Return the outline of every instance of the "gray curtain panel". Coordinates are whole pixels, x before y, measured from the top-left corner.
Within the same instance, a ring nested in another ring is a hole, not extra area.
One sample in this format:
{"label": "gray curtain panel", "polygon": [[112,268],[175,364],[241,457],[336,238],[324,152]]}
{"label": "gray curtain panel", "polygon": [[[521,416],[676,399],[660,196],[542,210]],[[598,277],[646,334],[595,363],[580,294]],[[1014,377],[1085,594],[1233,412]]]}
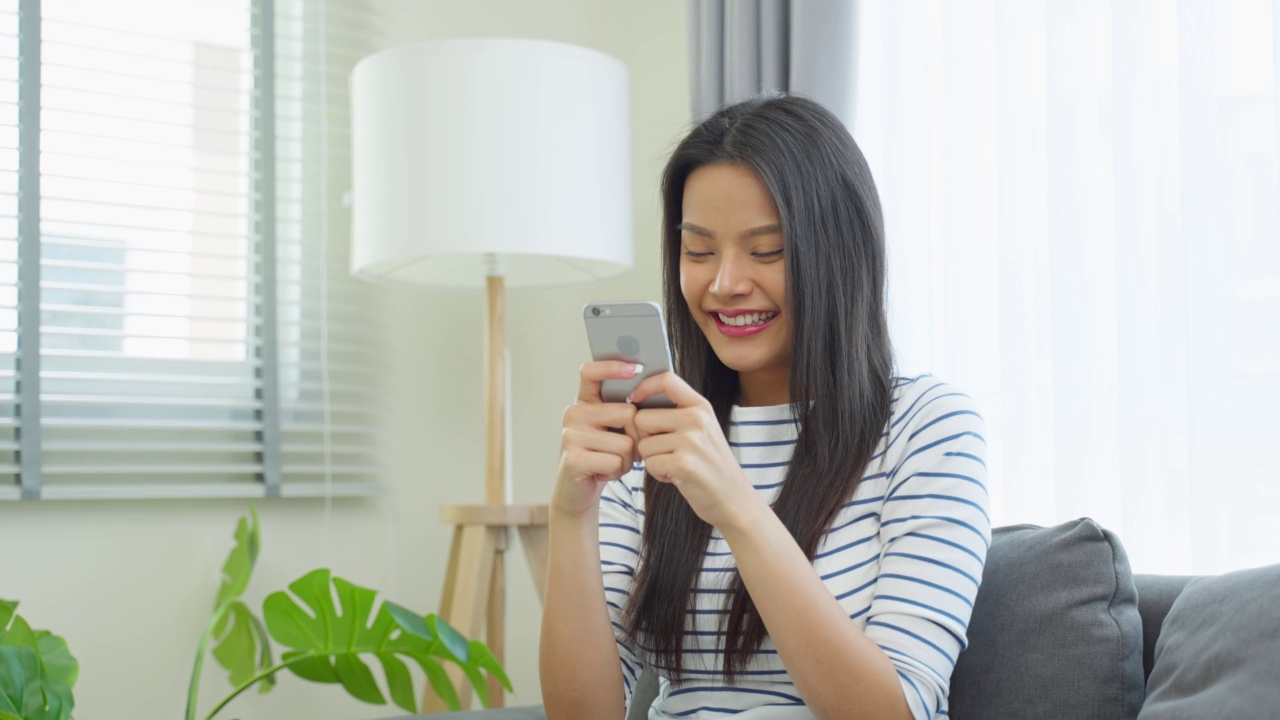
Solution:
{"label": "gray curtain panel", "polygon": [[690,56],[693,120],[703,120],[725,104],[771,90],[782,90],[818,101],[836,114],[850,127],[852,123],[854,92],[854,56],[857,0],[690,0]]}

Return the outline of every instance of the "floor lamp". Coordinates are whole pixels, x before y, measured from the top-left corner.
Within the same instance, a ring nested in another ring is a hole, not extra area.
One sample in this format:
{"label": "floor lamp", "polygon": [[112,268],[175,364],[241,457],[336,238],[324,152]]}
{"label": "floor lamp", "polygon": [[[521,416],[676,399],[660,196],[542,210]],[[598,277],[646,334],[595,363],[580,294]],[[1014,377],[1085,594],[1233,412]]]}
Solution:
{"label": "floor lamp", "polygon": [[[353,196],[352,271],[363,278],[438,289],[487,289],[487,319],[485,339],[486,472],[483,504],[440,507],[440,521],[455,526],[440,613],[468,637],[484,637],[498,661],[504,660],[505,555],[511,528],[519,528],[540,598],[545,584],[547,506],[512,506],[506,474],[507,380],[505,341],[506,289],[599,281],[631,267],[632,255],[629,97],[627,69],[620,61],[588,49],[555,42],[508,39],[459,39],[416,43],[379,52],[360,61],[352,72]],[[452,676],[466,707],[472,697],[468,682],[459,674]],[[503,705],[502,687],[490,682],[491,706]],[[423,710],[444,709],[428,689]]]}

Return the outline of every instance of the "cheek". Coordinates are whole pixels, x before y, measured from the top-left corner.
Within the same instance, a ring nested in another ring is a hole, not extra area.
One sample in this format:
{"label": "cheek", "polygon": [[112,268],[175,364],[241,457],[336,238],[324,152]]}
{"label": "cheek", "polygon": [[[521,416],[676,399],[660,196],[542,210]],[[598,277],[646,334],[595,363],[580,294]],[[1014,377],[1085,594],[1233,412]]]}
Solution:
{"label": "cheek", "polygon": [[680,270],[679,281],[681,292],[686,301],[691,307],[695,307],[699,304],[695,276],[689,272],[687,265],[682,264]]}

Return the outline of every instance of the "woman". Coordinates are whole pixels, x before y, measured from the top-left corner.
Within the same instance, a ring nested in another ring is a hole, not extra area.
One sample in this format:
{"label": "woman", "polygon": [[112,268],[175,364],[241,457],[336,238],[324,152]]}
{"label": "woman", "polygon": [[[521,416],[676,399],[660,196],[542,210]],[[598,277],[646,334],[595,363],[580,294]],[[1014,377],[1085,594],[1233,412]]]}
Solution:
{"label": "woman", "polygon": [[[945,718],[949,679],[966,633],[989,542],[982,421],[969,398],[931,376],[895,378],[884,307],[884,238],[878,197],[865,160],[840,122],[820,105],[800,98],[770,95],[727,107],[694,128],[673,153],[663,177],[664,286],[676,371],[645,379],[625,404],[600,402],[601,381],[634,376],[636,368],[617,361],[584,364],[577,401],[565,411],[559,470],[551,506],[551,555],[542,631],[541,675],[548,718],[623,718],[641,668],[651,665],[663,680],[650,717],[839,718]],[[634,404],[662,391],[678,408],[637,410]]]}

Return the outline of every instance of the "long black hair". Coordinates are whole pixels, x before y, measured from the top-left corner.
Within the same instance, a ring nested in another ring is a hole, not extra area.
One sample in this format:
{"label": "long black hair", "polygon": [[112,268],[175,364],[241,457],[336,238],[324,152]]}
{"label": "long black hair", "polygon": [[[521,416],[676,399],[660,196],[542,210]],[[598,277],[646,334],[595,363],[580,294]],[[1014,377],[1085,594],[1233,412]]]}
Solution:
{"label": "long black hair", "polygon": [[[662,178],[664,302],[677,373],[710,402],[727,436],[730,408],[738,400],[738,374],[720,361],[688,309],[680,289],[682,203],[686,180],[697,168],[716,163],[740,164],[753,170],[773,197],[781,220],[791,338],[790,405],[799,433],[793,456],[773,509],[811,561],[842,505],[851,498],[873,455],[891,414],[892,355],[884,304],[885,260],[883,221],[877,192],[864,157],[841,122],[818,103],[795,96],[772,94],[729,105],[693,128],[674,150]],[[683,677],[682,650],[693,596],[711,532],[674,487],[646,475],[643,550],[625,617],[625,632],[652,651],[654,664],[675,680]],[[739,676],[768,633],[737,573],[726,597],[723,673],[731,680]]]}

